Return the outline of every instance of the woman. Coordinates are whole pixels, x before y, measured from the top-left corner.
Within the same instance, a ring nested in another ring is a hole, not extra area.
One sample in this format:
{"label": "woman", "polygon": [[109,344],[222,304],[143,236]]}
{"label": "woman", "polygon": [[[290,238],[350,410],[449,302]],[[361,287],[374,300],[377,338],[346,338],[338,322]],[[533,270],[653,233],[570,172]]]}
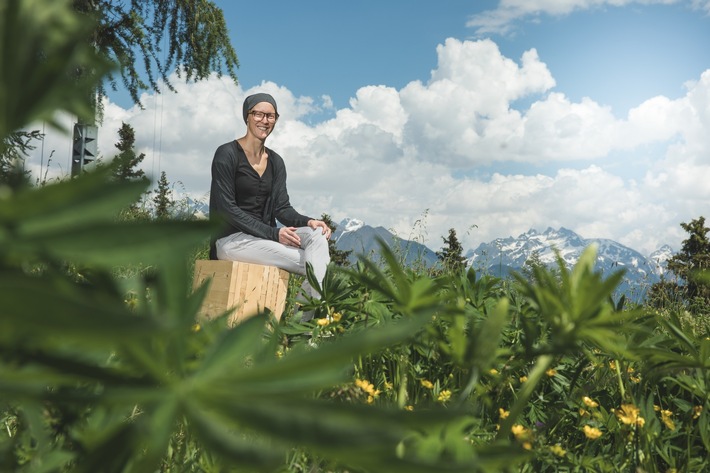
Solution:
{"label": "woman", "polygon": [[[330,259],[327,241],[332,232],[325,222],[302,215],[291,206],[286,186],[286,171],[283,158],[272,150],[265,147],[266,138],[271,134],[279,117],[275,100],[270,94],[260,93],[246,97],[243,106],[243,117],[247,127],[245,136],[217,147],[211,169],[210,217],[220,219],[223,229],[210,247],[210,258],[274,266],[296,274],[306,275],[306,262],[312,265],[317,280],[321,283]],[[312,297],[318,298],[319,294],[305,280],[303,290]],[[313,317],[312,313],[303,314],[304,321]],[[277,220],[285,226],[276,227]]]}

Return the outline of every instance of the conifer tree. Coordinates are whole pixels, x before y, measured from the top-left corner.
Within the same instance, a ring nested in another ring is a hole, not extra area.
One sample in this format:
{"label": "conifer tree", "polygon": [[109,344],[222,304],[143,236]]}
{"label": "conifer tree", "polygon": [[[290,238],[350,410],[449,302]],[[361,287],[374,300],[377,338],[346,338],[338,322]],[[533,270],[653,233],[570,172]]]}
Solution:
{"label": "conifer tree", "polygon": [[170,212],[174,205],[174,201],[172,199],[170,187],[165,171],[162,171],[158,185],[157,192],[153,199],[153,202],[155,206],[155,217],[158,219],[168,219],[170,216]]}
{"label": "conifer tree", "polygon": [[135,132],[131,125],[122,122],[121,128],[118,130],[119,142],[114,145],[120,152],[114,159],[114,170],[113,175],[116,180],[137,180],[145,177],[145,172],[141,169],[136,168],[145,159],[145,154],[136,155],[135,146]]}
{"label": "conifer tree", "polygon": [[[328,241],[331,262],[339,266],[346,267],[350,265],[349,258],[353,250],[346,251],[337,249],[335,239],[331,237]],[[334,234],[337,228],[337,227],[328,214],[324,213],[321,217],[321,220],[327,224],[331,229]]]}
{"label": "conifer tree", "polygon": [[[710,285],[707,281],[707,275],[710,270],[710,240],[709,236],[710,228],[705,226],[705,218],[702,216],[687,223],[679,224],[689,235],[687,239],[682,242],[681,250],[667,261],[667,268],[678,278],[677,282],[663,280],[652,287],[650,298],[652,305],[662,306],[664,301],[681,299],[686,305],[690,305],[704,313],[710,313]],[[701,275],[705,273],[705,279]]]}
{"label": "conifer tree", "polygon": [[679,224],[690,236],[682,242],[681,251],[668,260],[668,269],[684,280],[687,291],[687,296],[690,300],[698,296],[710,302],[710,287],[698,278],[699,273],[710,270],[710,239],[708,235],[710,228],[705,226],[705,218],[701,216],[688,223]]}
{"label": "conifer tree", "polygon": [[437,256],[442,263],[445,269],[453,273],[457,273],[463,271],[465,268],[465,263],[466,259],[463,255],[463,248],[457,237],[455,229],[450,228],[448,238],[442,237],[444,244],[444,246],[440,252],[436,252]]}
{"label": "conifer tree", "polygon": [[[173,91],[169,76],[175,70],[180,78],[197,81],[208,78],[213,72],[219,75],[226,71],[236,83],[236,69],[239,65],[236,53],[232,46],[222,10],[209,0],[73,0],[73,7],[77,12],[98,18],[98,24],[89,40],[99,53],[117,64],[121,82],[135,103],[140,103],[139,96],[142,91],[150,90],[160,92],[160,79]],[[115,90],[118,84],[117,77],[109,72],[107,85]],[[98,96],[106,95],[105,85],[99,85]]]}

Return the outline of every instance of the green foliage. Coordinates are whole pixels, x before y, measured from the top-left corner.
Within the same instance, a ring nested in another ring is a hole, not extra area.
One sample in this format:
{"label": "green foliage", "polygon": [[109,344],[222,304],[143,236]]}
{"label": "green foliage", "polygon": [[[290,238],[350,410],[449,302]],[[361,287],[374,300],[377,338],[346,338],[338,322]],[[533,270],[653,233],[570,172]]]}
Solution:
{"label": "green foliage", "polygon": [[[346,251],[337,249],[335,239],[331,237],[328,241],[328,244],[331,261],[334,265],[346,267],[350,265],[349,258],[353,250]],[[328,214],[324,213],[321,217],[321,220],[327,224],[334,234],[337,228],[337,227]]]}
{"label": "green foliage", "polygon": [[[161,91],[157,81],[161,80],[172,90],[168,76],[174,69],[187,80],[203,80],[213,72],[220,74],[226,71],[236,82],[237,56],[231,44],[222,10],[209,0],[181,0],[177,1],[159,0],[132,0],[128,2],[113,0],[73,0],[75,11],[98,19],[96,26],[87,37],[102,56],[118,64],[121,80],[135,103],[140,103],[139,94],[145,90]],[[112,73],[108,78],[108,82],[115,91],[118,79]],[[99,84],[98,90],[100,95],[104,95],[105,91],[103,84]]]}
{"label": "green foliage", "polygon": [[[98,56],[94,48],[84,40],[93,32],[94,23],[78,17],[69,10],[70,0],[3,0],[0,4],[0,105],[0,133],[3,145],[7,136],[34,121],[43,120],[57,128],[62,128],[56,120],[56,111],[63,111],[85,118],[93,117],[93,105],[86,91],[92,90],[101,83],[102,76],[113,67],[109,61]],[[77,74],[84,70],[91,70],[94,74]]]}
{"label": "green foliage", "polygon": [[45,137],[38,130],[30,131],[17,131],[5,136],[0,144],[0,185],[6,185],[12,188],[18,188],[29,184],[30,174],[24,167],[24,161],[30,151],[34,149],[33,141],[37,140],[41,140]]}
{"label": "green foliage", "polygon": [[170,217],[171,210],[174,206],[174,202],[171,197],[172,194],[169,183],[167,179],[165,171],[162,171],[155,196],[153,197],[153,201],[155,208],[155,216],[159,219],[166,219]]}
{"label": "green foliage", "polygon": [[458,273],[462,272],[465,267],[465,263],[466,259],[463,255],[463,248],[457,237],[455,229],[451,228],[447,238],[442,237],[444,244],[444,246],[441,251],[436,253],[438,258],[442,263],[445,269],[451,272]]}
{"label": "green foliage", "polygon": [[705,226],[705,218],[701,216],[688,223],[681,223],[681,227],[688,233],[688,238],[682,242],[682,249],[668,260],[667,267],[676,277],[675,281],[664,280],[654,285],[649,298],[649,302],[653,307],[668,308],[676,306],[692,308],[693,312],[710,315],[710,287],[704,275],[710,271],[710,228]]}
{"label": "green foliage", "polygon": [[[111,179],[112,167],[103,167],[69,181],[38,187],[0,188],[0,417],[0,470],[24,472],[225,471],[547,472],[706,471],[710,468],[710,331],[690,313],[627,310],[610,299],[623,274],[606,277],[593,271],[595,248],[589,247],[571,271],[560,258],[556,271],[535,265],[530,277],[515,275],[515,284],[471,271],[435,275],[403,266],[382,242],[382,265],[363,258],[352,268],[330,267],[319,290],[322,299],[310,302],[322,317],[302,325],[286,314],[280,322],[260,313],[231,330],[225,327],[226,316],[207,321],[195,318],[208,286],[190,290],[190,266],[214,229],[205,221],[119,219],[116,215],[145,193],[146,182]],[[39,65],[33,80],[47,84],[45,99],[26,120],[52,115],[45,107],[73,107],[93,84],[82,89],[49,74],[77,58],[69,47],[52,60],[55,70]],[[24,15],[25,31],[61,42],[76,24],[67,4],[50,11],[62,19]],[[0,103],[3,117],[16,106],[3,88]],[[11,1],[0,4],[16,20],[22,7]],[[129,266],[142,270],[118,274],[116,268]],[[88,57],[84,67],[101,67]],[[60,4],[35,0],[33,6]],[[3,140],[12,129],[1,129]]]}
{"label": "green foliage", "polygon": [[120,180],[133,180],[145,178],[144,170],[135,168],[146,158],[144,153],[137,155],[135,149],[135,132],[132,126],[123,122],[118,131],[119,142],[114,145],[119,150],[119,154],[112,159],[115,164],[113,178]]}

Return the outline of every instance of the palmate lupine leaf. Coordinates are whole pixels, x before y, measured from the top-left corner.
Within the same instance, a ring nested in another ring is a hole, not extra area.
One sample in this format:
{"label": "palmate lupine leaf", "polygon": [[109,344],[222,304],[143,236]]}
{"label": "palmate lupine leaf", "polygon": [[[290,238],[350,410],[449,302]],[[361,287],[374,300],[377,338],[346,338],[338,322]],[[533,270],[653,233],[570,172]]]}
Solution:
{"label": "palmate lupine leaf", "polygon": [[[25,238],[12,244],[12,250],[18,253],[29,254],[34,252],[48,254],[60,260],[69,260],[81,265],[108,267],[137,264],[152,265],[161,265],[175,258],[183,265],[182,255],[193,248],[209,234],[208,226],[203,222],[166,221],[156,223],[150,222],[100,223],[68,228]],[[165,244],[167,234],[171,235],[169,245]]]}
{"label": "palmate lupine leaf", "polygon": [[534,281],[529,281],[519,273],[513,275],[519,284],[520,290],[550,330],[550,349],[561,354],[579,348],[580,343],[590,343],[612,353],[630,355],[628,348],[628,337],[638,329],[633,322],[639,317],[640,312],[617,313],[609,299],[624,274],[620,271],[604,279],[600,273],[593,271],[597,248],[592,244],[583,253],[578,262],[571,271],[566,268],[562,259],[558,258],[558,267],[559,279],[549,269],[542,267],[534,268]]}
{"label": "palmate lupine leaf", "polygon": [[[212,442],[236,443],[244,448],[249,444],[239,440],[247,439],[250,431],[267,435],[276,442],[270,444],[271,449],[285,449],[297,445],[304,446],[316,454],[342,464],[369,469],[373,471],[404,472],[472,471],[475,464],[473,460],[459,462],[425,461],[409,455],[398,455],[398,446],[411,432],[424,431],[461,417],[463,412],[452,410],[438,410],[413,412],[363,405],[354,405],[299,398],[264,400],[245,403],[237,401],[220,403],[210,402],[208,411],[195,405],[198,400],[191,398],[188,419],[201,418],[198,422],[223,438],[213,438]],[[259,443],[254,443],[253,452],[248,458],[265,458]]]}
{"label": "palmate lupine leaf", "polygon": [[382,239],[378,239],[381,254],[385,262],[387,274],[372,261],[364,257],[359,259],[367,271],[347,270],[348,274],[367,288],[379,292],[391,300],[395,310],[409,315],[418,314],[431,314],[444,307],[444,301],[438,292],[439,288],[437,282],[425,276],[418,277],[412,281],[397,260],[393,252]]}
{"label": "palmate lupine leaf", "polygon": [[277,444],[262,437],[247,436],[241,433],[230,424],[224,421],[223,417],[205,409],[193,407],[193,403],[188,403],[186,407],[186,415],[189,420],[190,427],[204,446],[221,457],[223,463],[248,471],[275,471],[278,466],[284,463],[287,454],[290,447]]}
{"label": "palmate lupine leaf", "polygon": [[697,368],[703,370],[710,370],[710,339],[700,339],[691,333],[686,333],[680,326],[680,322],[676,316],[670,314],[669,318],[657,316],[654,319],[658,324],[665,328],[665,332],[661,335],[648,340],[643,344],[634,348],[633,352],[646,361],[652,368],[656,375],[668,371],[674,371]]}
{"label": "palmate lupine leaf", "polygon": [[[263,326],[264,320],[248,321],[246,335],[229,335],[221,338],[212,352],[206,356],[204,367],[198,368],[193,376],[194,388],[209,396],[225,396],[233,398],[245,397],[284,396],[311,393],[318,389],[332,386],[346,379],[354,357],[375,352],[410,339],[429,320],[425,315],[378,326],[376,329],[367,329],[349,336],[339,337],[334,343],[321,343],[316,350],[303,345],[294,348],[279,360],[276,356],[260,358],[260,362],[245,367],[244,358],[245,350],[240,346],[244,336],[259,339],[257,328],[260,322]],[[239,387],[236,391],[233,386]]]}
{"label": "palmate lupine leaf", "polygon": [[148,181],[122,181],[110,180],[112,168],[107,166],[98,168],[90,173],[85,173],[73,179],[39,187],[29,187],[19,190],[8,200],[0,199],[0,224],[8,226],[12,225],[15,237],[25,236],[93,223],[114,221],[118,212],[138,199],[148,186]]}
{"label": "palmate lupine leaf", "polygon": [[469,357],[468,361],[472,366],[476,366],[481,372],[487,370],[495,358],[505,328],[509,320],[509,301],[504,298],[499,300],[498,304],[494,310],[479,324],[468,350]]}
{"label": "palmate lupine leaf", "polygon": [[[209,236],[211,228],[206,222],[167,221],[163,222],[116,222],[115,217],[119,211],[133,202],[145,190],[146,182],[111,182],[109,169],[102,169],[67,182],[21,191],[5,199],[0,199],[0,228],[5,228],[5,232],[0,232],[1,251],[9,258],[30,260],[39,256],[71,261],[78,264],[108,267],[136,264],[150,265],[167,263],[184,265],[183,256],[187,250],[194,247]],[[169,234],[170,245],[163,244]]]}
{"label": "palmate lupine leaf", "polygon": [[0,340],[5,347],[16,343],[40,346],[62,334],[62,343],[92,347],[143,337],[151,337],[165,330],[166,323],[147,317],[139,317],[129,311],[121,299],[111,292],[73,283],[59,276],[52,277],[48,275],[44,277],[30,276],[21,271],[12,269],[0,269]]}

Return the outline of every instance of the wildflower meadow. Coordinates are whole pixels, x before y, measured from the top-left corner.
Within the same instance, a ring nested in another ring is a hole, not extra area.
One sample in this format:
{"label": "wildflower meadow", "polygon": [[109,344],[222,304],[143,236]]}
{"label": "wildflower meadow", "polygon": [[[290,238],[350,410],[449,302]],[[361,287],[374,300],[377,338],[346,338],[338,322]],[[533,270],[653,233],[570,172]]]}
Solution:
{"label": "wildflower meadow", "polygon": [[[146,192],[146,182],[114,180],[109,166],[66,180],[34,187],[19,179],[4,179],[0,190],[0,471],[27,472],[422,472],[710,472],[710,324],[707,304],[638,305],[613,296],[624,272],[602,275],[594,269],[596,248],[588,247],[574,268],[535,266],[530,274],[501,279],[469,269],[440,269],[404,265],[395,250],[383,244],[378,258],[364,257],[353,267],[330,266],[321,287],[311,273],[307,274],[322,296],[296,304],[298,277],[292,276],[285,313],[278,321],[267,310],[230,329],[225,315],[207,321],[197,316],[208,287],[191,288],[194,260],[203,257],[212,228],[208,222],[185,219],[119,219]],[[83,40],[90,30],[74,16],[68,1],[44,1],[41,16],[30,7],[38,1],[7,0],[0,23],[0,93],[0,117],[1,155],[12,133],[38,119],[51,122],[58,110],[82,116],[87,112],[87,98],[111,67]],[[314,309],[317,318],[301,324],[299,313]],[[43,62],[17,46],[49,53]],[[695,284],[710,285],[707,273],[698,275]],[[76,71],[91,71],[77,79]]]}

